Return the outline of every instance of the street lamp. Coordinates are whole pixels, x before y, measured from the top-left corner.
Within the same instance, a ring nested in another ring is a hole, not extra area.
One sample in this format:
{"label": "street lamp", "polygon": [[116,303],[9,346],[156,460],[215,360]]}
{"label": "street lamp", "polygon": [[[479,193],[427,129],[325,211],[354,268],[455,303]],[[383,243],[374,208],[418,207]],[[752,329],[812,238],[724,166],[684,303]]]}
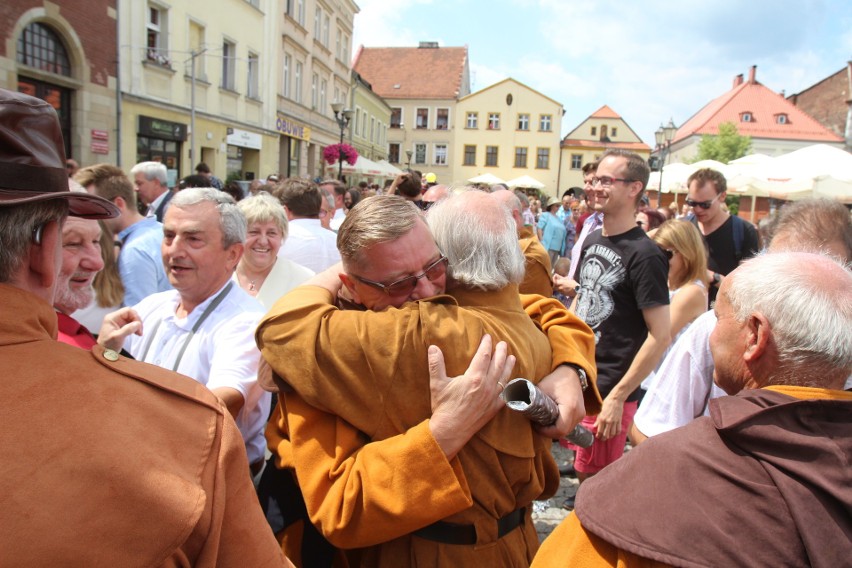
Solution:
{"label": "street lamp", "polygon": [[344,132],[352,117],[353,113],[352,109],[344,109],[344,104],[340,102],[336,102],[331,104],[334,114],[334,116],[340,129],[339,163],[338,180],[342,181],[342,164],[344,156],[342,146],[344,139]]}
{"label": "street lamp", "polygon": [[407,159],[407,169],[410,170],[410,163],[413,155],[413,151],[412,150],[408,150],[406,151]]}
{"label": "street lamp", "polygon": [[673,138],[678,128],[674,124],[671,118],[669,124],[665,126],[661,124],[659,128],[655,133],[655,140],[660,152],[660,171],[658,195],[657,206],[661,206],[661,196],[663,188],[662,182],[663,178],[663,168],[665,165],[665,161],[670,151],[670,146]]}

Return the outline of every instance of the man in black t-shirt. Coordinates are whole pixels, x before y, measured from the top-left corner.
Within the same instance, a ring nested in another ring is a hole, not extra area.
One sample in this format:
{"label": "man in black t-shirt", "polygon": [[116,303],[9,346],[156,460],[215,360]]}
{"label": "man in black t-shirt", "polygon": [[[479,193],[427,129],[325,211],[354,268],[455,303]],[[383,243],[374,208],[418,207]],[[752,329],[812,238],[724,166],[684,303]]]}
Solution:
{"label": "man in black t-shirt", "polygon": [[597,433],[595,443],[589,448],[578,448],[574,465],[581,482],[622,455],[628,429],[636,410],[639,385],[659,361],[670,341],[670,320],[667,282],[668,266],[665,254],[635,223],[635,208],[644,191],[649,175],[648,163],[638,154],[611,149],[604,154],[597,168],[592,190],[595,194],[595,211],[604,213],[602,230],[590,234],[583,246],[578,274],[579,288],[575,311],[595,332],[599,390],[604,399],[601,412],[595,417],[586,418],[582,423]]}
{"label": "man in black t-shirt", "polygon": [[726,179],[721,173],[709,167],[695,171],[688,179],[688,196],[685,202],[693,209],[699,229],[704,237],[709,249],[708,268],[708,278],[711,284],[709,292],[710,303],[714,301],[723,277],[736,268],[743,259],[753,256],[758,251],[758,235],[754,226],[738,217],[732,216],[721,207],[725,203],[726,189]]}

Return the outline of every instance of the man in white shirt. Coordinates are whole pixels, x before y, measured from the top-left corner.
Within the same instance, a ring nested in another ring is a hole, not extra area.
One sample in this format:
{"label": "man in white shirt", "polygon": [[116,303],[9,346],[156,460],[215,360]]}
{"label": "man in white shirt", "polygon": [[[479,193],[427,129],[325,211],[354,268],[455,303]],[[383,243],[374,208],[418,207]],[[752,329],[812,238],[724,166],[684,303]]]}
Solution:
{"label": "man in white shirt", "polygon": [[346,214],[344,203],[344,197],[346,193],[346,186],[338,180],[329,179],[321,182],[319,186],[321,190],[329,191],[334,196],[334,214],[330,221],[330,230],[337,232],[345,218]]}
{"label": "man in white shirt", "polygon": [[135,188],[140,201],[147,206],[146,218],[155,217],[158,222],[162,223],[166,209],[173,195],[168,186],[168,176],[166,166],[160,162],[147,161],[136,164],[130,171]]}
{"label": "man in white shirt", "polygon": [[254,342],[254,329],[264,313],[262,306],[230,279],[243,253],[246,234],[245,217],[228,194],[211,188],[190,188],[176,194],[165,216],[162,260],[174,290],[152,295],[130,309],[120,310],[106,317],[99,339],[102,344],[113,349],[124,347],[137,359],[182,373],[205,385],[225,403],[242,433],[252,470],[256,473],[263,464],[265,445],[263,430],[269,410],[271,395],[260,388],[256,378],[260,354]]}
{"label": "man in white shirt", "polygon": [[337,245],[337,238],[335,233],[322,227],[319,215],[323,198],[317,185],[309,180],[296,178],[288,178],[276,186],[273,194],[279,199],[286,210],[289,223],[289,235],[279,250],[278,256],[285,258],[319,273],[341,260]]}

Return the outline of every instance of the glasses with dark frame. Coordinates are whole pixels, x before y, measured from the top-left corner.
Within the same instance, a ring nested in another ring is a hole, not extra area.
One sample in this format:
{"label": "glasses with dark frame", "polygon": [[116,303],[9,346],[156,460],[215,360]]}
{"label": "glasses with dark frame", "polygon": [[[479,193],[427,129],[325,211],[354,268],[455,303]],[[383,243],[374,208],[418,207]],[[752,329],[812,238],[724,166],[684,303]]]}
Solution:
{"label": "glasses with dark frame", "polygon": [[703,209],[709,209],[712,205],[715,200],[719,197],[717,196],[712,199],[708,201],[698,201],[688,198],[684,201],[687,205],[693,208],[697,207]]}
{"label": "glasses with dark frame", "polygon": [[448,258],[441,254],[439,258],[426,267],[423,272],[417,275],[413,275],[400,279],[389,284],[385,284],[367,279],[353,274],[354,278],[365,284],[380,290],[389,296],[398,296],[407,295],[414,291],[419,280],[425,277],[432,283],[446,274],[448,263]]}
{"label": "glasses with dark frame", "polygon": [[661,251],[666,257],[668,261],[671,261],[675,253],[675,251],[671,249],[667,249],[662,247],[659,247]]}
{"label": "glasses with dark frame", "polygon": [[607,176],[600,176],[602,177],[597,177],[592,180],[592,187],[599,185],[603,187],[611,187],[614,182],[630,183],[638,180],[626,178],[614,178]]}

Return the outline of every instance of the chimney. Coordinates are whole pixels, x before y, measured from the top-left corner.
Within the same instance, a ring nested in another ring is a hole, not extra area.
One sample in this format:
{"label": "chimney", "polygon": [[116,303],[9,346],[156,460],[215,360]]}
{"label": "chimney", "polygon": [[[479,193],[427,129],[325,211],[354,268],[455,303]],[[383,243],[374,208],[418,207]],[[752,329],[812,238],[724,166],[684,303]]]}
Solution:
{"label": "chimney", "polygon": [[735,88],[743,83],[743,74],[739,74],[734,78],[732,88]]}
{"label": "chimney", "polygon": [[437,49],[438,47],[438,42],[436,41],[420,41],[419,44],[419,48],[424,49]]}
{"label": "chimney", "polygon": [[749,81],[748,79],[749,84],[755,84],[756,82],[756,70],[757,66],[753,65],[750,69],[749,74]]}

